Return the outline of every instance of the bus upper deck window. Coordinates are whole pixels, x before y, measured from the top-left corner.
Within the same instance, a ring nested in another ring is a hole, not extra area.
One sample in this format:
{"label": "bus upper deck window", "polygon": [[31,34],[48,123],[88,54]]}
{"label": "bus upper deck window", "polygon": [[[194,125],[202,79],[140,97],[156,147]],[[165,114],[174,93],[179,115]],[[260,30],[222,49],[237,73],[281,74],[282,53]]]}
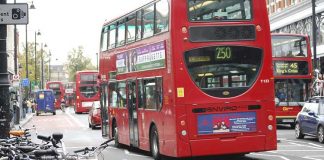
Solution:
{"label": "bus upper deck window", "polygon": [[252,18],[251,15],[251,0],[188,0],[188,10],[189,20],[192,21],[213,21],[234,20],[249,20]]}

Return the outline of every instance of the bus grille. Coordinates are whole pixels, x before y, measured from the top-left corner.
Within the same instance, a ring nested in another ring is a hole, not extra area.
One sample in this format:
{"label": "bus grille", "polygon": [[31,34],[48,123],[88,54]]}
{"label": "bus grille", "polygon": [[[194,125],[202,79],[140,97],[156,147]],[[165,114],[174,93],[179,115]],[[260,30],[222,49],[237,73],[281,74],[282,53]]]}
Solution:
{"label": "bus grille", "polygon": [[192,42],[196,42],[225,41],[249,40],[255,40],[256,36],[255,27],[254,25],[246,25],[244,26],[210,26],[200,27],[190,27],[189,31],[190,37],[190,41]]}

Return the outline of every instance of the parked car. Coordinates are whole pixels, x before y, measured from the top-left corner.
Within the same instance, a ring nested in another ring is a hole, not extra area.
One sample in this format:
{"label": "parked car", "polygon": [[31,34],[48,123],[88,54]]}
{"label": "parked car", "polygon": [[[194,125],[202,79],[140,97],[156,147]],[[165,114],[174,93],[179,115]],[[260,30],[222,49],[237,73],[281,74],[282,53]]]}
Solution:
{"label": "parked car", "polygon": [[89,112],[88,119],[89,124],[89,128],[95,129],[96,128],[94,127],[101,126],[101,115],[100,111],[101,113],[100,106],[100,101],[94,101],[91,108]]}
{"label": "parked car", "polygon": [[317,137],[319,142],[324,143],[324,97],[316,97],[309,100],[309,101],[305,103],[302,109],[298,114],[296,120],[295,131],[295,135],[297,139],[303,139],[305,135],[308,136]]}

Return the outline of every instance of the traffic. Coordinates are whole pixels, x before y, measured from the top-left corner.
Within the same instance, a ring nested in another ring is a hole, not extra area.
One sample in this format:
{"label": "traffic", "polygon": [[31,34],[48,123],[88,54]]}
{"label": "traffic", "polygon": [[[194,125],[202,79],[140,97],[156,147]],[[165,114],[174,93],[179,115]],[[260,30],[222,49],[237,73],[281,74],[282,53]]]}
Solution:
{"label": "traffic", "polygon": [[[284,33],[271,33],[266,0],[153,0],[148,3],[117,17],[105,21],[100,27],[100,48],[97,54],[97,69],[88,69],[86,64],[81,70],[80,66],[68,67],[69,73],[64,75],[70,79],[60,80],[59,74],[64,67],[58,69],[55,81],[50,74],[45,86],[43,81],[38,86],[35,70],[35,83],[24,88],[25,97],[23,114],[28,117],[23,125],[14,124],[5,138],[0,136],[0,160],[41,160],[52,159],[63,160],[86,159],[154,160],[173,159],[213,160],[217,159],[250,160],[324,160],[324,73],[313,63],[310,37],[304,34]],[[16,101],[18,94],[9,98]],[[44,79],[43,61],[41,79]],[[35,60],[36,56],[36,31],[35,33]],[[82,63],[81,59],[73,63]],[[43,59],[43,43],[41,53]]]}

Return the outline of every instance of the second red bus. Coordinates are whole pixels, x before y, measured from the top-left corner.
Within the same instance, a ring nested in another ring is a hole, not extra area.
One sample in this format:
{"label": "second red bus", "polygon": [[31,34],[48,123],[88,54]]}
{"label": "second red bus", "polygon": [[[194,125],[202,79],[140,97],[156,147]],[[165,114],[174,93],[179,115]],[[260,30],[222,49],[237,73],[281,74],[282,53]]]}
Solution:
{"label": "second red bus", "polygon": [[295,123],[296,117],[299,112],[302,108],[305,101],[309,99],[311,91],[312,78],[312,64],[310,44],[308,36],[295,34],[272,34],[272,42],[273,64],[274,68],[275,90],[276,115],[277,123],[280,124],[290,124],[293,129],[295,127]]}
{"label": "second red bus", "polygon": [[56,109],[60,109],[61,107],[61,102],[64,97],[64,93],[65,93],[63,82],[59,81],[50,81],[46,83],[46,89],[52,89],[54,91],[55,97],[55,107]]}

